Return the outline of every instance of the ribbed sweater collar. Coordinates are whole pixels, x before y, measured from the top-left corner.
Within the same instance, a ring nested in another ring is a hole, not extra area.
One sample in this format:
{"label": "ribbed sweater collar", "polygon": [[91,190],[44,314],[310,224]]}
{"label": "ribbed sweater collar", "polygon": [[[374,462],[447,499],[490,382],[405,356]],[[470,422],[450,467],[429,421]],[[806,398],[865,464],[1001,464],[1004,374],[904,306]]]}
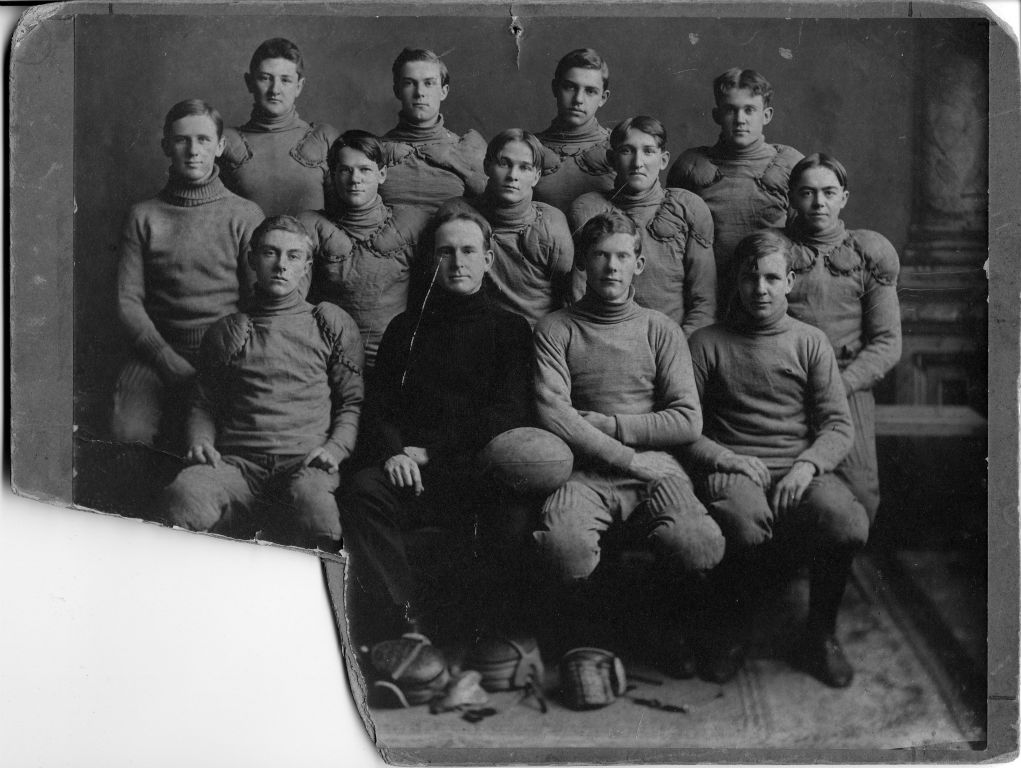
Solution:
{"label": "ribbed sweater collar", "polygon": [[665,193],[658,180],[652,187],[642,193],[633,193],[625,187],[614,191],[612,201],[620,208],[626,211],[659,206],[663,201]]}
{"label": "ribbed sweater collar", "polygon": [[631,319],[639,314],[640,308],[634,301],[635,291],[633,285],[630,289],[626,301],[622,302],[609,302],[587,288],[583,298],[575,303],[571,309],[573,313],[591,321],[602,324],[615,324]]}
{"label": "ribbed sweater collar", "polygon": [[548,128],[537,135],[540,139],[567,146],[578,145],[589,145],[597,143],[607,138],[608,132],[594,117],[582,126],[566,126],[560,123],[558,119],[554,119]]}
{"label": "ribbed sweater collar", "polygon": [[177,176],[171,168],[167,184],[159,194],[162,199],[174,205],[185,207],[197,206],[226,197],[228,193],[219,177],[219,166],[214,165],[212,172],[208,177],[199,181],[191,181]]}
{"label": "ribbed sweater collar", "polygon": [[249,122],[242,128],[255,132],[278,132],[288,130],[299,126],[301,122],[295,107],[286,114],[278,116],[271,115],[261,110],[258,106],[254,106],[251,113]]}
{"label": "ribbed sweater collar", "polygon": [[839,219],[835,226],[818,233],[811,233],[806,230],[797,217],[787,227],[788,235],[796,242],[816,248],[825,248],[838,245],[845,239],[847,233],[843,221]]}
{"label": "ribbed sweater collar", "polygon": [[266,317],[296,314],[307,308],[307,304],[297,288],[283,297],[275,297],[263,290],[260,286],[256,285],[247,312],[254,317]]}
{"label": "ribbed sweater collar", "polygon": [[530,197],[517,203],[509,205],[501,203],[486,191],[478,201],[479,210],[495,229],[512,229],[525,226],[533,222],[536,218],[536,213]]}
{"label": "ribbed sweater collar", "polygon": [[372,202],[360,209],[340,208],[338,214],[333,218],[336,223],[359,239],[376,230],[387,218],[388,210],[378,193]]}
{"label": "ribbed sweater collar", "polygon": [[439,114],[436,125],[425,127],[420,126],[409,123],[400,115],[398,125],[387,133],[385,138],[412,143],[435,141],[445,138],[446,134],[443,115]]}
{"label": "ribbed sweater collar", "polygon": [[711,153],[714,159],[736,162],[752,162],[764,160],[771,158],[773,154],[773,148],[765,141],[765,137],[761,136],[751,145],[747,147],[735,147],[725,144],[721,136],[716,145],[712,148]]}
{"label": "ribbed sweater collar", "polygon": [[744,335],[753,336],[768,336],[780,334],[788,330],[791,326],[792,320],[786,313],[786,304],[783,310],[776,313],[768,319],[761,321],[750,317],[736,298],[727,321],[727,325],[734,330]]}
{"label": "ribbed sweater collar", "polygon": [[470,295],[466,296],[455,294],[436,288],[430,291],[426,299],[422,316],[423,322],[440,322],[452,319],[461,320],[475,318],[484,314],[490,305],[486,291],[484,287]]}

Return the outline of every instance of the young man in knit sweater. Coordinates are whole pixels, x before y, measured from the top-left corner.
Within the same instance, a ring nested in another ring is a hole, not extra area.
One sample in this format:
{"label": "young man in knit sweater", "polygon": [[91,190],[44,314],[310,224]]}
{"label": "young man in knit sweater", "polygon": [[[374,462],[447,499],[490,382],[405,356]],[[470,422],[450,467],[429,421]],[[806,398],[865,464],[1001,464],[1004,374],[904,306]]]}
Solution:
{"label": "young man in knit sweater", "polygon": [[440,109],[449,92],[449,74],[445,64],[434,52],[424,49],[405,48],[392,65],[394,95],[401,103],[398,125],[384,135],[384,156],[388,176],[379,189],[384,203],[413,205],[431,215],[445,200],[459,196],[474,197],[482,192],[486,183],[483,165],[486,143],[484,138],[472,129],[460,137],[446,128]]}
{"label": "young man in knit sweater", "polygon": [[[197,354],[203,334],[212,323],[237,309],[240,297],[249,291],[251,281],[244,259],[252,232],[264,216],[257,205],[228,191],[221,182],[215,160],[223,150],[222,119],[216,110],[201,100],[187,100],[174,105],[165,118],[161,148],[171,162],[168,183],[156,197],[134,205],[128,213],[121,234],[118,273],[118,314],[133,350],[132,359],[122,368],[115,389],[111,428],[114,440],[152,445],[160,433],[167,400],[185,400],[194,376]],[[165,436],[170,450],[179,451],[180,425],[167,423]]]}
{"label": "young man in knit sweater", "polygon": [[[406,554],[405,532],[425,526],[448,529],[442,562],[454,562],[474,535],[484,563],[496,563],[480,578],[498,582],[514,573],[522,559],[516,556],[531,530],[525,508],[494,503],[498,491],[477,474],[476,455],[496,434],[533,423],[529,381],[530,329],[525,319],[495,305],[481,286],[493,262],[490,225],[475,211],[457,211],[438,218],[431,236],[435,283],[422,304],[392,320],[379,348],[363,433],[372,438],[372,465],[356,474],[339,498],[345,544],[357,583],[385,586],[394,606],[401,606],[404,620],[415,624],[428,616],[438,596],[415,579]],[[476,588],[494,604],[502,601],[481,583]]]}
{"label": "young man in knit sweater", "polygon": [[803,155],[795,149],[783,145],[766,143],[763,131],[773,117],[772,97],[773,89],[769,82],[756,70],[732,68],[713,80],[714,108],[712,112],[714,122],[721,128],[716,145],[686,149],[669,171],[667,185],[695,192],[705,201],[711,211],[715,229],[714,250],[716,258],[719,302],[722,310],[732,297],[735,283],[730,271],[733,249],[744,236],[757,229],[785,226],[788,211],[787,190],[790,171]]}
{"label": "young man in knit sweater", "polygon": [[712,639],[714,651],[707,657],[706,676],[720,683],[732,678],[743,664],[746,623],[763,576],[758,569],[762,545],[772,540],[810,560],[810,591],[807,627],[797,653],[798,663],[829,686],[847,687],[854,674],[835,635],[837,614],[854,554],[868,540],[868,514],[847,487],[832,472],[851,448],[853,432],[846,395],[835,356],[824,332],[787,316],[787,296],[794,282],[789,243],[781,233],[765,230],[745,237],[733,254],[738,276],[738,299],[724,322],[700,330],[691,337],[691,355],[704,418],[703,435],[687,448],[688,458],[699,473],[699,493],[726,538],[726,558],[713,575],[718,588],[714,623],[721,636]]}
{"label": "young man in knit sweater", "polygon": [[[341,309],[329,303],[308,305],[299,287],[311,263],[311,243],[301,224],[290,215],[267,218],[253,234],[249,260],[257,279],[253,298],[245,312],[230,315],[214,325],[203,340],[196,397],[188,421],[189,450],[186,458],[192,463],[164,491],[157,504],[162,519],[187,529],[239,535],[257,524],[260,537],[283,544],[334,550],[340,545],[340,523],[333,492],[339,486],[339,467],[353,451],[363,397],[362,344],[355,322]],[[254,516],[257,499],[269,502],[260,520]]]}
{"label": "young man in knit sweater", "polygon": [[295,103],[305,84],[303,57],[297,46],[284,38],[273,38],[262,43],[254,53],[244,79],[254,101],[250,121],[236,129],[229,129],[225,134],[225,150],[220,160],[225,184],[236,193],[258,203],[268,217],[284,213],[295,215],[302,211],[322,209],[324,205],[324,190],[328,185],[327,152],[338,132],[328,124],[307,123],[298,116]]}
{"label": "young man in knit sweater", "polygon": [[[573,232],[594,216],[614,210],[622,211],[636,224],[641,234],[645,269],[635,280],[635,299],[638,304],[662,312],[681,326],[687,337],[697,328],[714,322],[716,311],[716,270],[712,251],[713,239],[712,218],[706,205],[697,195],[682,189],[663,189],[658,178],[669,162],[669,153],[666,149],[666,131],[658,120],[644,115],[623,120],[611,131],[609,156],[616,173],[614,190],[610,193],[590,192],[573,201],[568,218]],[[582,281],[575,279],[575,298],[583,293]]]}
{"label": "young man in knit sweater", "polygon": [[551,85],[558,113],[547,129],[536,134],[545,149],[541,176],[534,193],[535,200],[551,205],[566,213],[574,199],[587,192],[611,192],[614,185],[614,170],[607,160],[609,131],[596,120],[597,110],[605,104],[609,96],[609,69],[604,59],[594,49],[584,48],[571,51],[558,62]]}
{"label": "young man in knit sweater", "polygon": [[[575,469],[568,482],[546,499],[540,528],[533,536],[553,581],[562,585],[564,601],[592,575],[600,561],[602,534],[612,527],[622,527],[642,537],[666,572],[677,576],[704,572],[718,564],[724,553],[724,537],[694,493],[691,482],[672,452],[698,439],[702,422],[687,343],[679,326],[660,312],[637,305],[631,281],[647,268],[642,239],[634,223],[618,211],[596,215],[585,224],[576,239],[576,267],[586,275],[586,292],[581,300],[538,321],[534,337],[536,364],[535,389],[539,425],[561,437],[575,453]],[[693,675],[688,646],[675,637],[667,661],[675,675]]]}
{"label": "young man in knit sweater", "polygon": [[533,326],[538,319],[561,307],[568,298],[573,261],[573,244],[565,216],[557,208],[532,200],[533,189],[539,178],[542,159],[542,146],[534,135],[520,129],[508,129],[496,136],[487,147],[485,165],[488,181],[485,192],[472,202],[460,197],[444,203],[438,214],[472,206],[482,214],[493,228],[494,261],[487,283],[494,301],[501,306],[523,316]]}
{"label": "young man in knit sweater", "polygon": [[336,140],[330,149],[329,164],[336,203],[322,210],[304,212],[298,217],[312,238],[314,256],[310,302],[330,301],[349,312],[358,325],[365,345],[365,363],[368,371],[373,367],[380,340],[389,322],[406,309],[412,273],[416,264],[416,250],[420,236],[427,223],[427,216],[415,207],[384,204],[377,190],[387,175],[380,139],[364,131],[350,130]]}

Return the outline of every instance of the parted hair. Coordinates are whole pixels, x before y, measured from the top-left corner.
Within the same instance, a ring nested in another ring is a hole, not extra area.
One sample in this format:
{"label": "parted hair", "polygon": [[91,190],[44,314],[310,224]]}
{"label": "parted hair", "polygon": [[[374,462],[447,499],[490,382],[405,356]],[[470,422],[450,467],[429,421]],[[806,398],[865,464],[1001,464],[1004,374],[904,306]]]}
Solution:
{"label": "parted hair", "polygon": [[719,105],[721,96],[734,89],[747,89],[754,95],[758,95],[762,97],[764,107],[770,106],[773,93],[773,87],[765,77],[755,70],[735,67],[723,72],[714,79],[713,84],[714,102]]}
{"label": "parted hair", "polygon": [[579,48],[571,51],[562,57],[557,64],[554,75],[554,81],[559,82],[569,69],[576,68],[598,70],[602,76],[604,90],[609,89],[609,69],[607,64],[598,52],[591,48]]}
{"label": "parted hair", "polygon": [[809,169],[819,167],[826,168],[833,173],[844,190],[848,190],[847,175],[846,169],[836,158],[824,153],[812,153],[801,160],[792,168],[789,180],[789,191],[794,192],[802,174]]}
{"label": "parted hair", "polygon": [[383,155],[383,148],[381,140],[373,134],[363,130],[353,129],[344,132],[330,146],[327,159],[329,171],[331,175],[335,173],[341,150],[345,148],[350,148],[362,153],[381,168],[384,164]]}
{"label": "parted hair", "polygon": [[254,253],[262,244],[263,240],[268,233],[275,230],[285,231],[301,236],[306,249],[307,259],[312,259],[314,244],[308,232],[298,219],[289,215],[279,215],[265,218],[253,231],[250,241],[250,252]]}
{"label": "parted hair", "polygon": [[778,252],[783,256],[787,272],[792,269],[792,243],[780,230],[770,229],[764,229],[753,232],[742,239],[735,248],[733,263],[734,275],[738,275],[750,266],[754,265],[759,259]]}
{"label": "parted hair", "polygon": [[210,118],[215,124],[218,139],[223,136],[224,122],[222,116],[216,108],[201,99],[188,99],[174,104],[166,115],[163,126],[163,135],[165,139],[171,135],[172,124],[179,119],[190,116],[205,116]]}
{"label": "parted hair", "polygon": [[444,213],[434,218],[425,235],[424,240],[425,249],[424,253],[428,254],[430,259],[434,257],[436,234],[442,225],[459,220],[472,222],[478,226],[482,233],[484,250],[492,250],[492,228],[488,221],[479,213],[475,209],[465,206]]}
{"label": "parted hair", "polygon": [[401,70],[405,64],[413,62],[426,62],[436,64],[439,69],[442,86],[448,85],[450,80],[448,69],[441,58],[431,50],[425,49],[405,47],[393,62],[392,69],[393,86],[397,87],[401,74]]}
{"label": "parted hair", "polygon": [[288,39],[278,37],[266,40],[257,47],[251,58],[248,71],[253,74],[260,63],[266,60],[279,58],[291,61],[295,64],[298,76],[303,77],[304,64],[301,52],[297,45]]}
{"label": "parted hair", "polygon": [[507,144],[516,141],[526,144],[531,151],[533,162],[537,169],[541,167],[542,155],[542,145],[536,136],[525,130],[517,128],[510,128],[499,133],[488,143],[484,160],[487,165],[496,161],[496,156]]}
{"label": "parted hair", "polygon": [[609,139],[611,149],[615,149],[625,141],[630,130],[636,130],[652,136],[657,139],[658,146],[662,150],[666,148],[667,138],[666,130],[659,120],[650,116],[638,115],[624,120],[617,124],[611,132]]}
{"label": "parted hair", "polygon": [[634,239],[634,250],[636,256],[641,255],[641,236],[634,222],[628,216],[618,211],[614,210],[604,213],[598,214],[585,223],[574,235],[575,253],[577,257],[577,266],[583,269],[589,250],[607,236],[619,233],[631,235]]}

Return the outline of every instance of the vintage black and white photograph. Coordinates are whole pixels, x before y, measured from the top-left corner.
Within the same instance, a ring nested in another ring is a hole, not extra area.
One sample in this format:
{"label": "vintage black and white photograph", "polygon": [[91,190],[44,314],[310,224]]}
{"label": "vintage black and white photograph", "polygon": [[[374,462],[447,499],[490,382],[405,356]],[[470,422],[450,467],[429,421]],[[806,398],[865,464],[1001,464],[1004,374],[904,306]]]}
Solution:
{"label": "vintage black and white photograph", "polygon": [[[996,303],[993,280],[1018,270],[990,233],[1012,221],[996,157],[1016,147],[1016,120],[1000,130],[993,115],[1017,109],[1017,44],[979,7],[902,3],[850,13],[799,5],[796,14],[704,5],[239,5],[65,7],[74,35],[29,38],[12,56],[12,87],[30,96],[46,89],[30,64],[63,47],[71,64],[48,75],[71,95],[70,207],[49,237],[68,238],[59,287],[32,280],[33,300],[65,303],[58,343],[36,358],[16,342],[12,371],[35,383],[55,358],[70,376],[54,386],[68,454],[45,463],[13,422],[14,485],[91,510],[223,538],[302,550],[321,561],[350,692],[374,747],[391,763],[881,762],[909,750],[925,761],[975,762],[1000,756],[1017,707],[989,708],[1017,684],[1017,620],[1016,349],[993,371],[989,359],[1016,341],[1016,308]],[[49,149],[12,100],[12,148],[36,159]],[[15,243],[46,242],[14,175]],[[1008,443],[1006,474],[989,446]]]}

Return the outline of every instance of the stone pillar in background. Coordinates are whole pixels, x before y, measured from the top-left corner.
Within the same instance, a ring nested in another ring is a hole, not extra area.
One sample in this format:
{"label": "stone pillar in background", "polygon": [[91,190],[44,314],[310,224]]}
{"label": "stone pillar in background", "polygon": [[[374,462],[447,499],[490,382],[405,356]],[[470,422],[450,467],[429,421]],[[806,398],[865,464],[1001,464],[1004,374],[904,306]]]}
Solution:
{"label": "stone pillar in background", "polygon": [[919,37],[918,82],[916,98],[915,201],[908,244],[903,255],[899,286],[904,328],[904,352],[896,373],[896,401],[907,404],[969,405],[982,412],[986,406],[986,360],[987,286],[984,265],[987,257],[988,227],[988,26],[986,21],[947,20],[930,22]]}

